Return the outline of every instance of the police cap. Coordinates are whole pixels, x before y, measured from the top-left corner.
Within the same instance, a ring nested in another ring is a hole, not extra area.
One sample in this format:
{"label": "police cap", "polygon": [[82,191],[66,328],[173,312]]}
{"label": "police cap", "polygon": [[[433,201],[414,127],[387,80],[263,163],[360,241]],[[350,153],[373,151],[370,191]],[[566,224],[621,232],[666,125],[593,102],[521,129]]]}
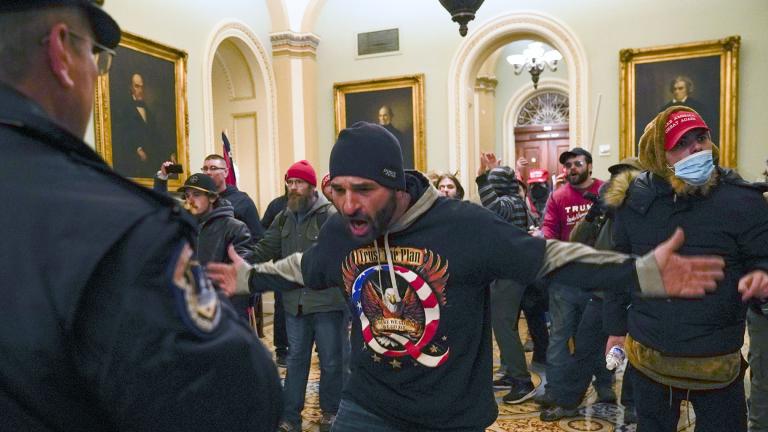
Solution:
{"label": "police cap", "polygon": [[90,22],[96,41],[100,44],[110,48],[115,48],[120,41],[121,31],[118,25],[112,17],[103,10],[101,6],[105,0],[0,0],[0,13],[14,12],[52,7],[61,7],[65,6],[74,7],[80,7],[86,14]]}

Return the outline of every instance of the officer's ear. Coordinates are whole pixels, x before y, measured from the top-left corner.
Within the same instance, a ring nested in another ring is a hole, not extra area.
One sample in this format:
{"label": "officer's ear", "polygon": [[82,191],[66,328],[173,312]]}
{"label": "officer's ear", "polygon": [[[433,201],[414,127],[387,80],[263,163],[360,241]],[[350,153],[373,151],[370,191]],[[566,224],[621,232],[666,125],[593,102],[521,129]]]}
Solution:
{"label": "officer's ear", "polygon": [[65,88],[72,88],[75,84],[71,74],[71,70],[74,60],[71,44],[67,48],[67,39],[72,38],[69,29],[65,23],[57,23],[51,27],[48,34],[45,39],[47,42],[46,56],[51,70],[57,81]]}

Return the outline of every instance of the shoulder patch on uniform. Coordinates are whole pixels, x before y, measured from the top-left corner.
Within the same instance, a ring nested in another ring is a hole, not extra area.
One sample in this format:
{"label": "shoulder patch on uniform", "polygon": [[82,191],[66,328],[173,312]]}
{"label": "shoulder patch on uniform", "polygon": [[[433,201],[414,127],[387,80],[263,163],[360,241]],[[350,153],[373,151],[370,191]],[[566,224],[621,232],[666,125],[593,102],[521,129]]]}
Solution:
{"label": "shoulder patch on uniform", "polygon": [[172,265],[173,272],[171,286],[176,299],[177,309],[185,325],[199,336],[206,336],[216,330],[221,319],[221,306],[218,296],[199,263],[192,259],[193,251],[189,244],[185,242]]}

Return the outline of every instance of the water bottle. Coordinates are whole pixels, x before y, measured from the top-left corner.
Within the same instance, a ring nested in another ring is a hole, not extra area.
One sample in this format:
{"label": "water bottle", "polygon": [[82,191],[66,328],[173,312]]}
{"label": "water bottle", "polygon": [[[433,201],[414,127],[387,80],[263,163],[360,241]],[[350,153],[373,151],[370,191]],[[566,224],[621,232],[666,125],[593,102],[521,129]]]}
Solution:
{"label": "water bottle", "polygon": [[606,357],[606,368],[609,370],[614,370],[623,366],[626,359],[626,353],[623,347],[619,345],[614,345],[609,351]]}

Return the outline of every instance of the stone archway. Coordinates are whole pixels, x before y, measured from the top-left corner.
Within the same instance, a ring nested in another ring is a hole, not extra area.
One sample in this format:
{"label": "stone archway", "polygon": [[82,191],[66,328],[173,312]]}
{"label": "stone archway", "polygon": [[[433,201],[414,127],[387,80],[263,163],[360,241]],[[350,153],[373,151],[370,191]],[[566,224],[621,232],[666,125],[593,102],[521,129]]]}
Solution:
{"label": "stone archway", "polygon": [[587,79],[588,69],[585,51],[572,30],[554,17],[538,12],[527,11],[505,14],[491,20],[475,30],[462,42],[452,60],[448,75],[449,133],[448,141],[449,169],[460,171],[462,183],[467,184],[471,181],[470,174],[475,172],[475,162],[479,157],[479,144],[476,140],[474,118],[472,106],[474,98],[474,83],[478,71],[487,57],[500,47],[518,39],[529,39],[542,40],[560,51],[569,69],[568,92],[572,109],[569,125],[573,138],[572,146],[581,145],[587,142],[587,118],[588,96]]}
{"label": "stone archway", "polygon": [[[252,103],[240,113],[238,118],[243,126],[252,129],[240,143],[233,140],[233,152],[241,171],[241,177],[246,181],[239,187],[250,194],[259,208],[265,208],[270,200],[281,193],[278,170],[276,87],[274,73],[267,52],[251,29],[239,21],[227,21],[219,24],[212,32],[203,64],[203,84],[205,153],[222,153],[214,105],[214,77],[225,86],[233,105],[242,102],[239,97],[242,93],[252,93]],[[233,130],[230,135],[237,132]]]}

